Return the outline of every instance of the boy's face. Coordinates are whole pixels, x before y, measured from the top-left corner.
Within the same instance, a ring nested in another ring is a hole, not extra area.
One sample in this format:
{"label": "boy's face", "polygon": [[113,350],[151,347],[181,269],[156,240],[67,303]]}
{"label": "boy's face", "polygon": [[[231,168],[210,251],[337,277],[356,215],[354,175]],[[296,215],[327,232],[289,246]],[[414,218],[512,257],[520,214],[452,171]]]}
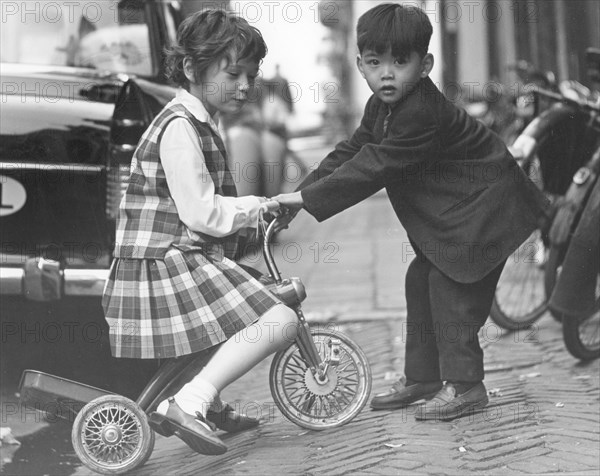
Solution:
{"label": "boy's face", "polygon": [[249,90],[253,86],[259,71],[259,62],[249,59],[234,60],[228,61],[225,58],[209,67],[199,82],[190,79],[190,93],[200,99],[209,113],[213,116],[216,112],[227,113],[237,113],[247,103]]}
{"label": "boy's face", "polygon": [[394,58],[390,49],[383,53],[379,53],[366,49],[357,58],[357,66],[373,93],[386,104],[392,105],[399,101],[413,89],[420,79],[427,77],[433,65],[433,56],[429,53],[422,58],[414,50],[406,60]]}

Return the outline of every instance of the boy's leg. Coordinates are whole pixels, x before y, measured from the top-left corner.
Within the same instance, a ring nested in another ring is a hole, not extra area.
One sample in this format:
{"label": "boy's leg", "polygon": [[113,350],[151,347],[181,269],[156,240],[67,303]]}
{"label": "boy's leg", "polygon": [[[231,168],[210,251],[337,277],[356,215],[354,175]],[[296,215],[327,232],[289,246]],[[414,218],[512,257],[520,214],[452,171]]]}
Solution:
{"label": "boy's leg", "polygon": [[405,362],[405,374],[408,381],[423,382],[440,381],[440,373],[437,340],[431,309],[430,300],[430,287],[429,276],[434,266],[418,252],[409,267],[406,276],[406,290],[407,312]]}
{"label": "boy's leg", "polygon": [[474,283],[460,283],[452,280],[435,268],[431,271],[429,284],[432,315],[436,327],[441,376],[443,381],[476,383],[482,381],[484,377],[483,360],[483,352],[479,344],[478,332],[485,323],[489,315],[496,287],[504,265],[500,265],[481,280]]}
{"label": "boy's leg", "polygon": [[433,396],[441,387],[438,359],[438,355],[429,302],[429,274],[431,266],[422,255],[418,255],[409,266],[406,276],[407,321],[406,330],[405,371],[406,378],[395,382],[387,392],[376,395],[371,402],[371,406],[374,410],[393,409],[402,408],[416,401]]}
{"label": "boy's leg", "polygon": [[459,283],[447,277],[436,268],[432,269],[429,279],[430,299],[433,320],[436,329],[441,377],[446,383],[435,398],[420,407],[416,415],[417,419],[439,419],[450,420],[474,409],[484,407],[488,401],[486,390],[482,382],[484,377],[483,352],[479,343],[478,332],[487,320],[503,265],[500,265],[480,281],[473,283]]}

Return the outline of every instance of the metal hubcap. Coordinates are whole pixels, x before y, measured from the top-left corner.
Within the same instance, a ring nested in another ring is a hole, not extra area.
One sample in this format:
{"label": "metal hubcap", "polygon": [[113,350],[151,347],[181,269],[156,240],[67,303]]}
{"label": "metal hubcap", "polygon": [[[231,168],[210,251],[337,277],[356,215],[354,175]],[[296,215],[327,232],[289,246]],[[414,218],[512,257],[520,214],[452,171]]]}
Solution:
{"label": "metal hubcap", "polygon": [[102,438],[105,443],[112,445],[117,444],[121,440],[122,434],[120,430],[117,426],[113,425],[108,425],[110,426],[105,427],[102,433]]}
{"label": "metal hubcap", "polygon": [[331,394],[336,388],[338,381],[338,377],[337,373],[333,367],[329,367],[325,375],[315,377],[310,369],[306,370],[304,379],[306,387],[313,395],[323,396]]}
{"label": "metal hubcap", "polygon": [[90,458],[101,464],[123,464],[139,452],[140,446],[139,421],[134,413],[127,406],[109,404],[100,407],[87,418],[81,432],[82,442]]}

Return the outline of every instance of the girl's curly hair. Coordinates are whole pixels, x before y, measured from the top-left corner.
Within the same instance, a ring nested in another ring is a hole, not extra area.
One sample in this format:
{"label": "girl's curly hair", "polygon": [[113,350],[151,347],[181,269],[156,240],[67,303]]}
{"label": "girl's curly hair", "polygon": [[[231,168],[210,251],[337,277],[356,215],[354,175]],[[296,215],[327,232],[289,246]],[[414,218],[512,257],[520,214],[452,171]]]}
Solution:
{"label": "girl's curly hair", "polygon": [[192,58],[196,78],[201,78],[205,71],[213,64],[225,58],[229,61],[243,59],[250,59],[256,61],[260,64],[267,52],[267,47],[259,30],[252,26],[244,19],[229,11],[222,9],[210,9],[197,12],[187,17],[179,26],[176,44],[165,50],[166,77],[174,83],[187,89],[190,83],[185,75],[183,66],[185,57],[188,56]]}

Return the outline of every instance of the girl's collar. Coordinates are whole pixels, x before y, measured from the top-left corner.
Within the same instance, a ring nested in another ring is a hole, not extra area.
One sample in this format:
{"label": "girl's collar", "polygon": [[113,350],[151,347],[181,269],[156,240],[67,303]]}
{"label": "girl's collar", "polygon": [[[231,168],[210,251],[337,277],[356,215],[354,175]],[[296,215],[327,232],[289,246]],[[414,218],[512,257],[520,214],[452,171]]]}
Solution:
{"label": "girl's collar", "polygon": [[201,122],[208,123],[215,132],[219,133],[218,120],[218,112],[215,116],[211,116],[206,109],[204,105],[199,99],[183,88],[179,88],[176,94],[176,98],[195,118]]}

